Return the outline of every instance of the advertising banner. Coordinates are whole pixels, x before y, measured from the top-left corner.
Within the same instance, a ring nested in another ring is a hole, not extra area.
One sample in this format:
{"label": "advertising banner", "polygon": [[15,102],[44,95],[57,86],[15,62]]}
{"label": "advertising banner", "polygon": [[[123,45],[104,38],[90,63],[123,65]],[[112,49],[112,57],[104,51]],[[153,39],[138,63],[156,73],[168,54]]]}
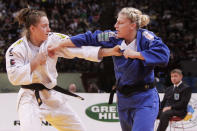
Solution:
{"label": "advertising banner", "polygon": [[[114,103],[110,105],[108,105],[108,101],[109,95],[108,93],[77,93],[81,96],[85,98],[85,100],[80,100],[73,97],[68,96],[68,102],[73,109],[79,116],[86,127],[88,131],[121,131],[116,105],[116,95],[114,98]],[[0,106],[1,104],[0,113],[0,131],[19,131],[20,129],[20,122],[18,118],[18,115],[16,111],[16,100],[17,94],[15,93],[3,93],[1,94],[0,95]],[[192,94],[192,97],[189,104],[188,109],[188,113],[184,120],[174,123],[170,124],[172,128],[177,127],[176,131],[183,130],[178,128],[184,128],[185,131],[197,131],[197,94]],[[42,124],[42,131],[58,131],[50,125],[47,121],[43,121]],[[157,121],[156,121],[155,125],[155,129],[157,127],[159,122]],[[164,94],[160,94],[160,98],[162,99]],[[171,129],[167,129],[168,131]]]}

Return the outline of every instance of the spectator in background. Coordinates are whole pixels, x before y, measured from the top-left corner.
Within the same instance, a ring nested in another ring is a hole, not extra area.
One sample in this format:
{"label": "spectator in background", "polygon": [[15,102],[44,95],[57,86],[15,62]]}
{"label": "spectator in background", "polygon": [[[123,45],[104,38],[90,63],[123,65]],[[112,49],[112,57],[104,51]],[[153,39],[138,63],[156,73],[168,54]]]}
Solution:
{"label": "spectator in background", "polygon": [[173,85],[169,87],[166,88],[165,92],[164,97],[161,103],[161,107],[158,118],[159,116],[160,122],[157,131],[165,131],[168,125],[169,121],[173,116],[177,116],[183,118],[186,116],[187,112],[187,106],[189,102],[191,95],[191,87],[190,87],[182,81],[183,75],[181,70],[179,69],[173,69],[170,74],[171,76],[171,81]]}
{"label": "spectator in background", "polygon": [[77,89],[76,84],[72,83],[71,83],[68,88],[69,88],[69,91],[72,92],[77,92]]}
{"label": "spectator in background", "polygon": [[88,85],[88,91],[86,92],[91,93],[98,93],[99,91],[98,87],[97,87],[96,83],[92,82],[91,81]]}

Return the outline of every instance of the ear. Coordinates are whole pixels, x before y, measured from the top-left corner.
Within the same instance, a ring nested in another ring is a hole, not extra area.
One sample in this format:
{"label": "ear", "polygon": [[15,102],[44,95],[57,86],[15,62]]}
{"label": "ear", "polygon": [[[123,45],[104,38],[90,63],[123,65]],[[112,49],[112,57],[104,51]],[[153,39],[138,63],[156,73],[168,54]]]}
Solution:
{"label": "ear", "polygon": [[183,79],[183,75],[180,75],[181,79]]}
{"label": "ear", "polygon": [[35,26],[31,25],[30,28],[30,32],[34,32],[35,30]]}
{"label": "ear", "polygon": [[130,26],[131,31],[132,30],[136,29],[137,26],[136,23],[131,23]]}

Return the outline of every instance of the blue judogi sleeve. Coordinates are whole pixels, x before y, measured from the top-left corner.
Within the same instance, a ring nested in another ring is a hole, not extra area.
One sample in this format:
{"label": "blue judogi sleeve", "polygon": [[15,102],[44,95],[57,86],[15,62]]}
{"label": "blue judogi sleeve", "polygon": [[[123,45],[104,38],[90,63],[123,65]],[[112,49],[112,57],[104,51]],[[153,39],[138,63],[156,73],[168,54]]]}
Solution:
{"label": "blue judogi sleeve", "polygon": [[93,33],[90,31],[87,32],[83,34],[81,34],[74,36],[71,37],[71,41],[78,47],[83,46],[101,46],[107,48],[111,48],[115,46],[116,45],[121,43],[122,39],[116,39],[115,36],[115,32],[108,30],[103,32],[99,30],[97,30]]}
{"label": "blue judogi sleeve", "polygon": [[[140,29],[142,30],[138,31],[138,36],[137,42],[140,39],[141,41],[139,45],[138,43],[138,49],[145,60],[143,62],[144,66],[166,66],[169,60],[170,54],[170,52],[167,46],[162,42],[161,38],[157,37],[156,35],[149,31]],[[141,34],[141,38],[140,38],[139,33]]]}

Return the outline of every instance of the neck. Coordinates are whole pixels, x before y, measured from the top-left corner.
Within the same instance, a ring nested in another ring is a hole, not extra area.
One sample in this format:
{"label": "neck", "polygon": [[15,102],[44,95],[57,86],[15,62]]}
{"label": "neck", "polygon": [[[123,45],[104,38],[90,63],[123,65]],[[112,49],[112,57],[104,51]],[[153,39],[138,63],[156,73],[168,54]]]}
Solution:
{"label": "neck", "polygon": [[181,81],[178,82],[173,85],[178,86],[179,83],[181,83]]}
{"label": "neck", "polygon": [[125,42],[127,45],[131,43],[135,38],[136,40],[137,35],[137,31],[136,30],[131,33],[130,34],[128,37],[129,38],[125,38]]}
{"label": "neck", "polygon": [[43,43],[42,42],[41,40],[37,40],[35,37],[31,36],[30,37],[29,39],[32,44],[36,46],[41,47],[39,46]]}

